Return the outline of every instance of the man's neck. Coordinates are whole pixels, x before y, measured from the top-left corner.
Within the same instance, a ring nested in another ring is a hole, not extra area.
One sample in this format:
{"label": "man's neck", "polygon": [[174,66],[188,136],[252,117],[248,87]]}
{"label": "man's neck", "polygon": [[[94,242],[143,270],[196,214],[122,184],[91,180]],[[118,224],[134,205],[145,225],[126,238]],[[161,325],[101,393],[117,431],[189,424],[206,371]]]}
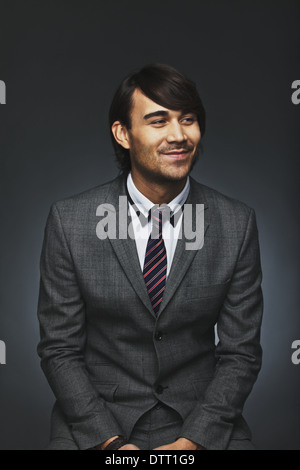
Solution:
{"label": "man's neck", "polygon": [[187,180],[187,176],[183,180],[177,181],[166,181],[162,183],[150,181],[146,181],[133,171],[132,174],[132,179],[137,189],[147,198],[152,202],[159,205],[163,204],[167,204],[175,198],[183,189]]}

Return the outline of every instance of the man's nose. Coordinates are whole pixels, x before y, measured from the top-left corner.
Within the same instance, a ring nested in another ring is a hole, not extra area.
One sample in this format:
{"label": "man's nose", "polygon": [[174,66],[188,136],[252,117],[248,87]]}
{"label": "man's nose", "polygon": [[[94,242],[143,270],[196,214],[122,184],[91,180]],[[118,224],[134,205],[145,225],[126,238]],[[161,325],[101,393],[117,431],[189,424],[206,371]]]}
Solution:
{"label": "man's nose", "polygon": [[179,122],[173,122],[168,126],[168,130],[167,141],[170,142],[176,141],[177,142],[182,142],[186,140],[187,140],[187,138],[184,132],[184,130]]}

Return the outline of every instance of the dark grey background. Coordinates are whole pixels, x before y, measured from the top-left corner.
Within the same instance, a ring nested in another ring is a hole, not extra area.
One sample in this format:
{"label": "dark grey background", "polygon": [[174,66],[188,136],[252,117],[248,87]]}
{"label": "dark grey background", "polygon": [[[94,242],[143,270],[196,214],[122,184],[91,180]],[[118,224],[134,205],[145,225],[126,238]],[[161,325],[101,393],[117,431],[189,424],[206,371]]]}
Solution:
{"label": "dark grey background", "polygon": [[299,1],[226,1],[206,0],[96,1],[0,0],[0,78],[7,84],[7,104],[0,107],[1,197],[0,339],[7,344],[7,365],[0,366],[0,449],[41,449],[46,445],[49,431],[49,418],[53,397],[40,368],[36,351],[39,335],[36,313],[39,277],[39,259],[45,222],[52,202],[112,179],[117,173],[107,125],[107,116],[111,98],[121,79],[129,72],[151,62],[164,62],[176,67],[195,81],[207,111],[207,133],[203,140],[204,152],[193,172],[195,178],[255,208],[259,225],[264,281],[265,313],[262,334],[264,361],[262,371],[245,408],[245,414],[253,430],[254,441],[259,449],[300,449],[300,407],[299,403],[300,367],[291,363],[292,341],[300,338],[299,301],[299,129],[300,106],[291,103],[291,83],[300,77]]}

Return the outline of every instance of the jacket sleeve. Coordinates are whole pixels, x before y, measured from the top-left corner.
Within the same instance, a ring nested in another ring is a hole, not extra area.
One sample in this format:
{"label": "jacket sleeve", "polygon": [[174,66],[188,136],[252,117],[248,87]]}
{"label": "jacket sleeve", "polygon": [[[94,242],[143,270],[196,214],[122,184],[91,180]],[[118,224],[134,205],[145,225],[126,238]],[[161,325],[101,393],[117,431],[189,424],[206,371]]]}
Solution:
{"label": "jacket sleeve", "polygon": [[219,341],[215,351],[217,361],[214,376],[206,391],[204,398],[188,416],[183,425],[181,436],[189,439],[209,449],[226,449],[230,440],[235,421],[241,416],[244,404],[256,380],[261,367],[262,353],[260,342],[260,331],[262,318],[263,302],[261,287],[262,276],[261,272],[258,236],[254,211],[251,209],[244,238],[232,278],[229,290],[220,313],[217,325]]}
{"label": "jacket sleeve", "polygon": [[38,353],[41,359],[41,365],[44,372],[70,428],[75,441],[80,449],[87,449],[103,442],[112,436],[122,434],[120,427],[106,405],[105,401],[100,397],[89,378],[85,365],[83,353],[86,341],[85,316],[85,304],[80,292],[72,259],[56,205],[54,204],[51,209],[46,226],[41,258],[40,268],[41,274],[38,307],[38,316],[40,324],[40,334],[41,338],[38,347]]}

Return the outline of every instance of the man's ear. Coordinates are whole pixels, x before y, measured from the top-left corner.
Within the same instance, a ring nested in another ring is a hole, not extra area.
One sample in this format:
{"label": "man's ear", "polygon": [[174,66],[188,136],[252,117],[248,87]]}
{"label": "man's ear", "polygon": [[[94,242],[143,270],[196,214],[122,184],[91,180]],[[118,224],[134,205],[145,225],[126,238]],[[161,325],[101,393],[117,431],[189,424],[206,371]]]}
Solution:
{"label": "man's ear", "polygon": [[111,129],[115,139],[117,143],[124,147],[125,149],[129,149],[130,148],[129,141],[129,136],[127,128],[119,121],[115,121],[112,126]]}

